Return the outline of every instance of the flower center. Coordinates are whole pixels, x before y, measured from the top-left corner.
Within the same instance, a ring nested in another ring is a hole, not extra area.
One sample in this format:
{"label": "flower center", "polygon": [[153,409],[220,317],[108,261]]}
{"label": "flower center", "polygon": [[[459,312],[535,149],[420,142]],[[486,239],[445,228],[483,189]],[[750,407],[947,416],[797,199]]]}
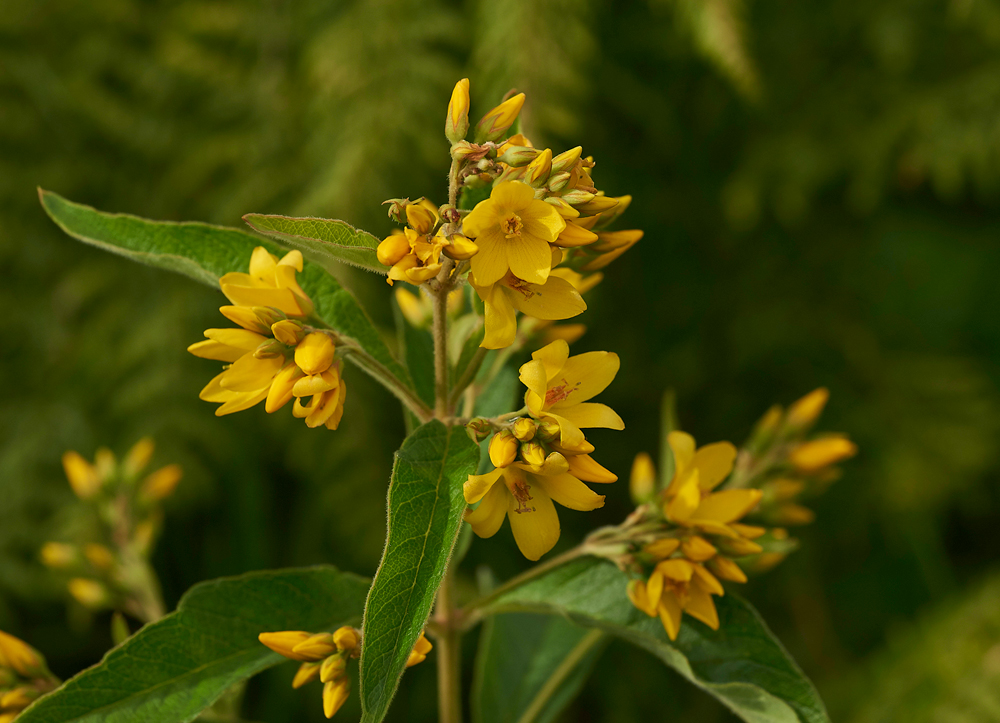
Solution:
{"label": "flower center", "polygon": [[567,380],[564,377],[561,384],[546,391],[545,403],[547,407],[566,399],[575,391],[575,386],[572,388]]}
{"label": "flower center", "polygon": [[512,213],[500,222],[501,230],[505,233],[506,238],[519,237],[523,227],[523,223],[518,215]]}
{"label": "flower center", "polygon": [[530,493],[530,487],[523,475],[515,473],[511,470],[512,474],[505,474],[504,480],[509,491],[514,497],[518,504],[516,511],[518,514],[530,512],[534,512],[536,508],[528,506],[528,502],[533,499]]}
{"label": "flower center", "polygon": [[503,281],[503,282],[509,288],[520,293],[527,301],[535,295],[535,291],[531,289],[529,283],[513,275],[509,271]]}

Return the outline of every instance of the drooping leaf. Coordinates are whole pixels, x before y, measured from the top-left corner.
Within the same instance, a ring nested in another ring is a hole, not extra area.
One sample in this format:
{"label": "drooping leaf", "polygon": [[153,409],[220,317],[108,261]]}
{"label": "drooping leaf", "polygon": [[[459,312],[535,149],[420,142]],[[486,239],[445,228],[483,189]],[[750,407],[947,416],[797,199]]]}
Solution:
{"label": "drooping leaf", "polygon": [[550,723],[580,691],[603,649],[608,636],[603,631],[579,627],[558,616],[523,613],[509,613],[492,616],[485,622],[477,654],[472,696],[472,723]]}
{"label": "drooping leaf", "polygon": [[[47,213],[63,231],[81,241],[145,264],[181,273],[218,289],[218,278],[228,272],[247,270],[253,247],[263,246],[273,253],[282,253],[273,243],[243,230],[195,222],[180,223],[151,221],[127,214],[104,213],[87,206],[69,201],[52,192],[39,190],[40,200]],[[404,385],[409,386],[409,380],[405,370],[393,356],[370,319],[352,294],[321,268],[307,263],[298,278],[302,287],[315,303],[316,314],[337,331],[352,338]]]}
{"label": "drooping leaf", "polygon": [[176,611],[147,626],[107,654],[101,662],[66,682],[61,688],[40,699],[17,719],[26,723],[183,723],[193,719],[234,685],[286,659],[264,647],[257,639],[259,632],[285,630],[329,631],[343,624],[357,624],[361,617],[368,580],[329,566],[258,572],[197,584],[182,598]]}
{"label": "drooping leaf", "polygon": [[380,239],[341,220],[304,217],[289,217],[278,215],[247,214],[242,217],[252,229],[260,233],[278,239],[283,245],[301,250],[305,257],[331,271],[338,263],[346,263],[382,275],[388,274],[388,268],[378,261],[375,253]]}
{"label": "drooping leaf", "polygon": [[360,695],[365,723],[376,723],[384,718],[396,689],[407,659],[427,620],[457,537],[466,505],[461,488],[468,474],[476,472],[480,449],[468,437],[463,427],[447,427],[439,421],[434,420],[423,425],[408,437],[396,455],[388,496],[388,531],[385,551],[366,603],[364,622],[364,642],[360,664]]}
{"label": "drooping leaf", "polygon": [[764,623],[756,611],[745,601],[730,593],[715,599],[721,626],[717,632],[686,616],[677,641],[669,641],[658,619],[650,618],[632,606],[626,595],[627,577],[612,563],[596,558],[582,558],[558,567],[541,577],[498,597],[488,606],[487,612],[515,611],[560,614],[579,625],[600,628],[651,652],[687,679],[713,696],[748,723],[830,723],[825,708],[815,689]]}

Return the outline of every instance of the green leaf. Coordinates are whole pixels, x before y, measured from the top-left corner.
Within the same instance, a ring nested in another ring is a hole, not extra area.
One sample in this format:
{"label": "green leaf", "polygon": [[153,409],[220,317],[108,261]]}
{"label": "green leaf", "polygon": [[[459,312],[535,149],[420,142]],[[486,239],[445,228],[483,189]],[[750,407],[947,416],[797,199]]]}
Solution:
{"label": "green leaf", "polygon": [[298,629],[313,631],[331,630],[343,624],[355,624],[361,617],[368,580],[327,566],[259,572],[197,584],[181,600],[177,610],[159,621],[146,626],[121,645],[111,650],[99,664],[80,673],[54,692],[40,699],[18,718],[19,723],[182,723],[192,720],[238,682],[286,660],[258,642],[259,632]]}
{"label": "green leaf", "polygon": [[244,221],[257,232],[277,239],[286,246],[300,250],[305,257],[331,271],[339,263],[346,263],[385,276],[389,269],[379,262],[376,255],[376,249],[381,240],[366,232],[358,229],[341,220],[305,217],[299,218],[276,215],[248,214],[243,216]]}
{"label": "green leaf", "polygon": [[394,303],[394,315],[399,346],[398,352],[405,361],[407,369],[414,383],[414,387],[419,397],[429,405],[433,407],[435,392],[434,343],[429,330],[412,326],[404,317],[397,304]]}
{"label": "green leaf", "polygon": [[[141,263],[181,273],[217,289],[218,278],[229,272],[247,270],[254,246],[263,246],[273,253],[282,253],[273,243],[242,230],[194,222],[179,223],[151,221],[130,215],[105,213],[67,200],[54,193],[39,189],[39,196],[44,209],[60,228],[74,238]],[[314,301],[317,315],[333,329],[352,338],[404,386],[411,387],[406,371],[393,356],[371,321],[352,294],[319,266],[307,263],[298,278],[301,286]]]}
{"label": "green leaf", "polygon": [[469,473],[475,473],[479,460],[479,447],[468,438],[463,427],[447,427],[436,419],[423,425],[408,437],[396,455],[388,496],[388,531],[385,551],[366,603],[363,630],[364,643],[360,663],[360,691],[364,722],[376,723],[384,718],[412,648],[423,630],[452,552],[466,506],[461,488]]}
{"label": "green leaf", "polygon": [[578,695],[601,653],[608,636],[600,630],[581,628],[557,616],[521,613],[495,615],[485,622],[477,654],[472,695],[472,723],[549,723]]}
{"label": "green leaf", "polygon": [[587,557],[570,562],[493,600],[486,613],[515,611],[559,614],[579,625],[600,628],[648,650],[687,679],[713,696],[748,723],[829,723],[829,719],[816,690],[748,603],[731,593],[716,599],[721,628],[716,632],[686,615],[677,642],[669,641],[658,619],[650,618],[632,606],[626,595],[627,576],[612,563],[597,558]]}
{"label": "green leaf", "polygon": [[672,449],[667,441],[670,433],[679,429],[679,423],[677,415],[677,402],[675,390],[669,389],[664,393],[661,404],[660,447],[660,463],[659,488],[666,488],[673,478],[675,469],[675,462]]}

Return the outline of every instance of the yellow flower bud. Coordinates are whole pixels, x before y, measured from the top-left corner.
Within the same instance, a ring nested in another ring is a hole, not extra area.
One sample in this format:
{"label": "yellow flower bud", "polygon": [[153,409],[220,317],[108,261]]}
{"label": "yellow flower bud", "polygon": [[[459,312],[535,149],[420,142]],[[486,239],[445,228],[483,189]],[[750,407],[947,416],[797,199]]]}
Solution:
{"label": "yellow flower bud", "polygon": [[37,651],[26,643],[13,635],[0,631],[0,665],[10,668],[23,677],[28,678],[40,677],[45,671],[45,664],[43,659]]}
{"label": "yellow flower bud", "polygon": [[92,543],[86,545],[84,549],[84,554],[88,561],[97,569],[103,571],[108,571],[115,565],[115,558],[110,549],[103,545]]}
{"label": "yellow flower bud", "polygon": [[39,690],[26,686],[22,686],[0,694],[0,709],[13,710],[21,710],[25,708],[39,696]]}
{"label": "yellow flower bud", "polygon": [[643,550],[647,554],[659,559],[666,559],[676,551],[680,545],[680,541],[676,538],[661,538],[646,545]]}
{"label": "yellow flower bud", "polygon": [[346,657],[342,654],[330,655],[321,662],[320,679],[323,683],[327,683],[342,676],[346,668]]}
{"label": "yellow flower bud", "polygon": [[854,456],[857,452],[857,446],[847,438],[843,436],[829,436],[800,444],[793,449],[789,455],[790,462],[802,472],[811,473],[819,471],[823,468]]}
{"label": "yellow flower bud", "polygon": [[143,521],[136,525],[133,536],[133,540],[142,554],[147,555],[151,549],[154,538],[159,526],[159,516],[154,516],[149,519]]}
{"label": "yellow flower bud", "polygon": [[462,234],[457,233],[448,237],[448,244],[441,249],[445,255],[455,260],[466,260],[471,258],[479,252],[479,246]]}
{"label": "yellow flower bud", "polygon": [[319,661],[337,652],[338,649],[333,640],[333,636],[329,633],[322,633],[311,636],[303,641],[296,644],[292,649],[294,653],[313,661]]}
{"label": "yellow flower bud", "polygon": [[737,564],[728,558],[717,555],[717,556],[706,562],[705,565],[715,576],[725,580],[742,583],[748,582],[746,575],[743,571]]}
{"label": "yellow flower bud", "polygon": [[759,553],[764,550],[759,544],[744,538],[725,538],[718,540],[719,549],[729,555],[736,557],[741,557]]}
{"label": "yellow flower bud", "polygon": [[540,467],[545,463],[546,455],[544,448],[538,442],[526,442],[521,445],[521,455],[523,460],[528,464],[534,467]]}
{"label": "yellow flower bud", "polygon": [[575,166],[581,157],[582,151],[582,147],[578,146],[555,156],[552,160],[551,167],[552,173],[561,173],[569,170]]}
{"label": "yellow flower bud", "polygon": [[516,168],[525,166],[535,159],[540,153],[537,149],[505,143],[503,146],[502,152],[497,159],[499,162]]}
{"label": "yellow flower bud", "polygon": [[536,433],[543,441],[549,441],[558,438],[560,435],[560,429],[557,423],[550,420],[543,420],[538,427]]}
{"label": "yellow flower bud", "polygon": [[317,662],[314,658],[294,652],[294,647],[312,637],[310,633],[302,631],[282,631],[278,632],[262,633],[258,635],[258,640],[272,650],[287,658],[304,662]]}
{"label": "yellow flower bud", "polygon": [[344,626],[333,632],[333,640],[338,649],[342,651],[353,651],[358,648],[360,641],[360,637],[359,633],[355,628],[348,626]]}
{"label": "yellow flower bud", "polygon": [[527,166],[525,179],[533,188],[539,188],[545,185],[548,180],[552,167],[552,154],[551,149],[545,149]]}
{"label": "yellow flower bud", "polygon": [[326,371],[333,364],[336,347],[330,335],[323,332],[316,331],[308,334],[298,344],[295,349],[294,358],[296,364],[306,375],[315,375]]}
{"label": "yellow flower bud", "polygon": [[62,456],[62,461],[66,475],[75,494],[81,499],[88,499],[96,495],[100,488],[101,482],[96,469],[75,451],[68,451]]}
{"label": "yellow flower bud", "polygon": [[305,375],[296,364],[288,364],[274,377],[265,400],[265,409],[266,413],[272,413],[283,407],[292,399],[294,387]]}
{"label": "yellow flower bud", "polygon": [[829,390],[821,387],[811,392],[795,402],[789,407],[786,419],[786,423],[792,428],[799,429],[810,427],[818,418],[822,412],[829,398]]}
{"label": "yellow flower bud", "polygon": [[387,266],[393,266],[410,253],[411,249],[409,241],[404,233],[395,233],[385,238],[378,246],[376,250],[377,259],[383,264]]}
{"label": "yellow flower bud", "polygon": [[270,330],[277,341],[288,346],[295,346],[305,337],[306,333],[301,323],[293,320],[284,319],[278,321],[271,325]]}
{"label": "yellow flower bud", "polygon": [[320,394],[337,389],[341,382],[339,374],[335,367],[316,375],[305,376],[297,380],[292,387],[292,396],[299,398]]}
{"label": "yellow flower bud", "polygon": [[77,549],[72,545],[55,542],[46,542],[40,550],[40,558],[44,565],[56,569],[61,569],[69,567],[77,561]]}
{"label": "yellow flower bud", "polygon": [[630,494],[634,503],[638,505],[643,504],[651,500],[655,494],[657,485],[655,468],[651,457],[646,453],[638,453],[633,462],[630,478]]}
{"label": "yellow flower bud", "polygon": [[785,503],[780,505],[774,513],[770,516],[773,522],[785,525],[794,526],[810,524],[815,520],[815,513],[810,509],[802,505],[794,503]]}
{"label": "yellow flower bud", "polygon": [[155,446],[153,441],[149,436],[141,439],[128,451],[123,464],[123,471],[127,477],[134,477],[140,473],[148,464],[154,451]]}
{"label": "yellow flower bud", "polygon": [[98,609],[107,605],[109,601],[109,593],[105,586],[95,580],[80,578],[74,578],[68,582],[68,590],[73,597],[84,606],[93,609]]}
{"label": "yellow flower bud", "polygon": [[95,461],[94,465],[98,478],[102,483],[107,481],[113,476],[116,465],[116,461],[115,456],[111,450],[105,447],[97,448],[95,455]]}
{"label": "yellow flower bud", "polygon": [[266,335],[271,324],[278,320],[277,318],[265,324],[259,317],[254,308],[250,307],[227,305],[220,307],[220,311],[226,318],[247,330]]}
{"label": "yellow flower bud", "polygon": [[326,683],[323,692],[324,715],[328,718],[332,718],[335,714],[342,706],[349,696],[350,688],[350,680],[347,676]]}
{"label": "yellow flower bud", "polygon": [[445,134],[448,140],[453,143],[457,143],[465,138],[470,126],[468,117],[470,105],[469,79],[465,78],[457,82],[453,90],[448,108],[445,127]]}
{"label": "yellow flower bud", "polygon": [[145,501],[160,501],[170,496],[183,476],[183,472],[180,466],[176,464],[172,464],[159,469],[148,476],[143,483],[141,494]]}
{"label": "yellow flower bud", "polygon": [[406,320],[413,326],[417,328],[421,328],[426,325],[429,318],[429,305],[425,304],[420,297],[403,288],[399,288],[395,290],[395,297],[401,312]]}
{"label": "yellow flower bud", "polygon": [[694,536],[684,540],[681,544],[681,548],[682,552],[687,559],[698,562],[701,562],[709,559],[717,554],[717,549],[705,539],[699,536]]}
{"label": "yellow flower bud", "polygon": [[321,672],[321,663],[303,663],[297,671],[293,679],[292,686],[294,689],[298,689],[319,677]]}
{"label": "yellow flower bud", "polygon": [[536,424],[531,418],[525,417],[521,417],[514,422],[511,428],[513,435],[519,440],[525,442],[529,441],[534,437],[536,429]]}
{"label": "yellow flower bud", "polygon": [[515,461],[517,456],[519,444],[518,440],[508,430],[504,430],[494,435],[490,441],[488,449],[490,458],[495,467],[500,468],[507,467]]}
{"label": "yellow flower bud", "polygon": [[475,142],[480,143],[499,140],[509,129],[515,121],[525,101],[524,93],[518,93],[491,110],[480,120],[476,127]]}

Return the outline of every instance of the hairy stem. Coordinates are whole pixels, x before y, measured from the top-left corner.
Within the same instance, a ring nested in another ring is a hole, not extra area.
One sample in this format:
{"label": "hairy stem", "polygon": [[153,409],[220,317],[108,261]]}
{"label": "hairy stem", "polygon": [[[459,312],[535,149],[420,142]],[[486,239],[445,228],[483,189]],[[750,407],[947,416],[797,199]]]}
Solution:
{"label": "hairy stem", "polygon": [[462,628],[459,623],[458,610],[454,601],[454,567],[447,571],[438,593],[436,622],[440,632],[437,641],[437,650],[439,717],[440,723],[462,723],[461,673],[461,644]]}

